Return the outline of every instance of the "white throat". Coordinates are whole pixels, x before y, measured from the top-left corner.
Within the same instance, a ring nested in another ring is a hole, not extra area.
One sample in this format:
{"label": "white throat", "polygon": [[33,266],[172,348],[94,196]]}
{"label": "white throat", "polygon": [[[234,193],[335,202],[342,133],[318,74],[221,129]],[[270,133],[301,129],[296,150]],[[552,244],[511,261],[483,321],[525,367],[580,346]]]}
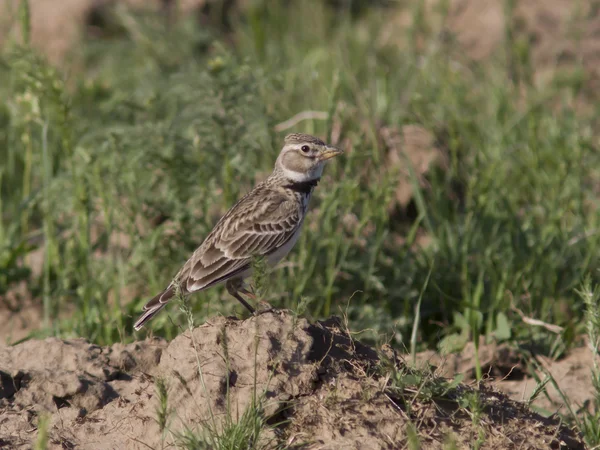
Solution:
{"label": "white throat", "polygon": [[299,172],[283,167],[280,168],[284,176],[288,179],[297,182],[306,182],[319,179],[321,177],[323,170],[323,165],[321,165],[313,171],[309,173]]}

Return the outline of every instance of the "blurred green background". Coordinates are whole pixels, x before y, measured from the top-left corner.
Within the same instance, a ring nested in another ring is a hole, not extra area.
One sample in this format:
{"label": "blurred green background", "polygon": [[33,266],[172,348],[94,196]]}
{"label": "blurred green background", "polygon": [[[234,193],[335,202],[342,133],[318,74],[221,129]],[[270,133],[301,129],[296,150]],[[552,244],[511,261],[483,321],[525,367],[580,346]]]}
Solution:
{"label": "blurred green background", "polygon": [[[219,218],[241,196],[269,174],[284,137],[289,132],[310,132],[346,149],[346,154],[329,165],[315,194],[302,237],[289,257],[271,275],[264,298],[275,307],[299,310],[312,319],[346,314],[351,329],[370,342],[388,341],[400,349],[407,348],[418,309],[417,347],[459,351],[470,340],[508,341],[555,357],[577,343],[584,330],[582,301],[575,291],[587,276],[596,284],[599,277],[598,193],[600,184],[596,92],[582,58],[552,59],[550,71],[539,72],[533,40],[516,13],[517,1],[500,1],[501,40],[484,58],[474,58],[456,36],[451,2],[283,1],[220,2],[180,15],[169,1],[161,12],[125,7],[116,1],[94,9],[87,15],[83,34],[60,63],[51,62],[31,43],[31,4],[15,1],[11,16],[19,29],[5,40],[0,56],[0,269],[0,308],[7,309],[4,340],[18,340],[11,331],[21,310],[31,307],[40,314],[29,336],[81,336],[100,344],[135,340],[149,332],[172,339],[186,322],[174,303],[139,334],[131,327],[145,301],[165,286]],[[198,323],[215,314],[247,314],[221,287],[191,297]],[[524,323],[523,316],[562,327],[560,333]],[[576,25],[570,42],[580,43]]]}

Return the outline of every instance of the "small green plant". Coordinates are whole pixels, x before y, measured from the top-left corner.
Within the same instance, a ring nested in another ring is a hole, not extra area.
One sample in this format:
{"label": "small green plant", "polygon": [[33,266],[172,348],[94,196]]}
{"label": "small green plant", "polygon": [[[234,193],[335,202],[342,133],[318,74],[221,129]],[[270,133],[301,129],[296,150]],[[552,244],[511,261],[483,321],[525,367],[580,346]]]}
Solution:
{"label": "small green plant", "polygon": [[476,430],[477,436],[473,441],[473,448],[477,450],[485,443],[486,434],[481,422],[483,410],[483,406],[480,394],[477,390],[466,390],[462,395],[458,397],[458,403],[463,410],[470,416],[475,430]]}
{"label": "small green plant", "polygon": [[406,427],[406,431],[408,443],[408,448],[411,450],[421,450],[421,445],[415,425],[411,422],[409,422]]}
{"label": "small green plant", "polygon": [[457,389],[463,378],[463,375],[457,375],[454,379],[450,380],[437,376],[430,369],[422,369],[410,368],[406,366],[398,367],[390,366],[384,363],[379,369],[390,379],[386,388],[390,393],[402,399],[409,409],[412,402],[419,400],[428,402],[430,401],[444,399],[452,399],[456,401],[456,396],[463,392]]}
{"label": "small green plant", "polygon": [[531,407],[534,401],[538,398],[540,394],[545,393],[546,393],[546,387],[551,380],[549,376],[545,376],[543,380],[539,380],[537,383],[535,388],[532,392],[530,396],[527,401],[528,405]]}
{"label": "small green plant", "polygon": [[458,397],[458,402],[461,407],[471,416],[473,422],[476,426],[480,424],[481,420],[482,408],[481,400],[479,392],[475,390],[468,390]]}
{"label": "small green plant", "polygon": [[427,287],[433,268],[433,263],[423,286],[421,289],[419,297],[417,303],[415,307],[415,316],[411,335],[410,344],[410,351],[412,358],[412,362],[414,366],[416,363],[416,359],[417,337],[418,331],[420,324],[420,313],[423,296],[424,292]]}
{"label": "small green plant", "polygon": [[579,425],[581,431],[590,447],[595,448],[600,447],[600,285],[592,286],[591,278],[587,277],[583,283],[581,289],[577,291],[585,305],[585,314],[588,343],[590,349],[592,361],[591,379],[594,390],[594,396],[587,407],[583,409],[583,413]]}
{"label": "small green plant", "polygon": [[51,416],[48,414],[42,414],[38,416],[37,437],[35,441],[34,450],[46,450],[48,447],[49,438],[48,433],[50,422]]}
{"label": "small green plant", "polygon": [[[407,417],[410,420],[415,402],[455,404],[457,410],[468,416],[477,435],[473,440],[473,448],[480,448],[485,443],[486,435],[482,419],[484,412],[484,406],[481,394],[478,390],[461,385],[462,376],[457,376],[451,380],[436,376],[431,370],[409,368],[405,366],[399,367],[390,366],[383,356],[380,368],[386,382],[384,390],[390,399],[400,408],[406,411]],[[413,423],[409,422],[407,429],[408,447],[413,448],[419,448]],[[444,445],[452,449],[456,444],[451,439]]]}
{"label": "small green plant", "polygon": [[155,380],[155,385],[158,402],[156,409],[156,419],[159,426],[159,430],[164,441],[164,434],[168,427],[171,410],[168,405],[168,391],[166,382],[163,377],[157,377]]}
{"label": "small green plant", "polygon": [[253,278],[252,276],[254,290],[258,298],[260,299],[264,298],[267,294],[269,286],[269,267],[267,261],[265,257],[258,256],[254,256],[251,263]]}
{"label": "small green plant", "polygon": [[264,450],[273,448],[272,443],[262,438],[262,434],[267,426],[261,404],[251,403],[238,420],[234,420],[230,414],[226,415],[223,422],[218,429],[213,428],[209,426],[204,426],[200,432],[191,429],[187,429],[177,437],[177,442],[180,447],[191,450],[204,449],[233,450]]}
{"label": "small green plant", "polygon": [[545,393],[545,386],[550,383],[557,392],[567,409],[568,414],[564,414],[566,420],[575,424],[582,434],[588,445],[592,448],[597,448],[600,444],[600,342],[600,286],[592,284],[591,278],[587,276],[576,291],[585,306],[585,313],[584,313],[588,342],[591,353],[592,362],[591,379],[594,390],[594,395],[587,404],[581,405],[580,409],[575,409],[570,400],[561,388],[558,382],[546,368],[534,360],[531,361],[534,369],[544,374],[544,380],[538,379],[538,383],[530,398],[529,404],[541,393]]}
{"label": "small green plant", "polygon": [[443,446],[443,450],[458,450],[458,446],[456,440],[452,434],[448,434],[444,442]]}

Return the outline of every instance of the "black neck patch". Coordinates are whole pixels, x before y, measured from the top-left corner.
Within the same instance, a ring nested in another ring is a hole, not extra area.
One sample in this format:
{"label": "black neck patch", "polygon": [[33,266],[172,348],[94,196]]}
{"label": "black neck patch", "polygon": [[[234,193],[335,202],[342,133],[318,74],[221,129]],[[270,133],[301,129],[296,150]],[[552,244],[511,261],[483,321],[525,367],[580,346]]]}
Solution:
{"label": "black neck patch", "polygon": [[317,185],[320,179],[316,179],[307,181],[300,182],[296,182],[292,181],[291,183],[284,185],[284,189],[285,188],[298,192],[306,194],[311,193],[312,191]]}

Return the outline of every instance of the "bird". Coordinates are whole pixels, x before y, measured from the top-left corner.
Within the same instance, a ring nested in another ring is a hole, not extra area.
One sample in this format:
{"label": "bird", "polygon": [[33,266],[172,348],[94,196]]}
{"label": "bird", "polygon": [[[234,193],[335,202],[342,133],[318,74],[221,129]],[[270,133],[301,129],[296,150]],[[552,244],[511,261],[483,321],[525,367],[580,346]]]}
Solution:
{"label": "bird", "polygon": [[269,265],[273,266],[288,254],[298,239],[307,211],[311,196],[321,177],[325,164],[332,158],[342,154],[343,150],[335,146],[327,144],[315,136],[299,133],[286,135],[272,174],[259,183],[223,215],[202,243],[182,267],[168,286],[145,304],[143,312],[134,325],[136,332],[161,311],[178,292],[184,296],[207,289],[224,282],[228,292],[242,304],[252,315],[256,311],[239,293],[252,296],[244,280],[252,274],[252,261],[254,257],[264,257]]}

